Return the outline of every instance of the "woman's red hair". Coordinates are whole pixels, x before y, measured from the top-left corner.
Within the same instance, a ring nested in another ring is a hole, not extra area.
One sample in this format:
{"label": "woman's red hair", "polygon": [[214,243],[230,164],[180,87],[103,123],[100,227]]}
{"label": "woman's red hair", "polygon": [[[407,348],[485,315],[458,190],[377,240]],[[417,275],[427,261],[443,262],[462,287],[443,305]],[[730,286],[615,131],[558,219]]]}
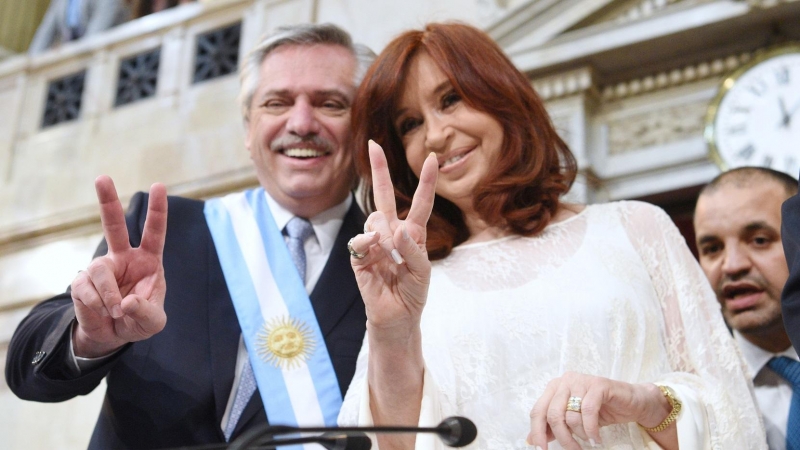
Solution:
{"label": "woman's red hair", "polygon": [[[546,227],[559,208],[559,197],[570,189],[577,170],[576,161],[565,143],[557,134],[541,101],[528,80],[513,64],[494,41],[482,31],[467,25],[454,23],[432,23],[424,29],[406,32],[394,39],[377,58],[366,74],[353,102],[351,148],[355,151],[356,168],[365,181],[364,201],[373,211],[372,184],[367,141],[373,138],[385,151],[395,192],[398,215],[403,219],[407,214],[419,180],[408,165],[400,136],[396,132],[394,123],[411,62],[417,53],[426,52],[448,78],[454,89],[468,106],[491,115],[502,124],[504,136],[499,158],[474,191],[474,209],[486,223],[525,236],[536,235]],[[454,247],[470,237],[461,212],[453,203],[437,195],[427,229],[427,250],[431,260],[445,258]]]}

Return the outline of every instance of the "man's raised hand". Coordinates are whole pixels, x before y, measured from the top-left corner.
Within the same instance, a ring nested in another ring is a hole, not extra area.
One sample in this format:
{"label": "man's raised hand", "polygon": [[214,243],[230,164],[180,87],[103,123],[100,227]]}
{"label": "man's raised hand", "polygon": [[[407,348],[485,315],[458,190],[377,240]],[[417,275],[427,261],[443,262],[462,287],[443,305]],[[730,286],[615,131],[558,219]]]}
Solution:
{"label": "man's raised hand", "polygon": [[79,273],[72,283],[71,291],[77,322],[73,332],[73,348],[77,357],[97,357],[106,355],[128,343],[146,339],[161,331],[167,322],[164,307],[166,285],[162,260],[167,223],[167,198],[165,186],[159,183],[153,184],[150,190],[149,204],[140,246],[136,248],[131,247],[123,210],[112,180],[106,176],[100,176],[94,181],[100,208],[103,232],[108,245],[108,253],[93,260],[87,269]]}

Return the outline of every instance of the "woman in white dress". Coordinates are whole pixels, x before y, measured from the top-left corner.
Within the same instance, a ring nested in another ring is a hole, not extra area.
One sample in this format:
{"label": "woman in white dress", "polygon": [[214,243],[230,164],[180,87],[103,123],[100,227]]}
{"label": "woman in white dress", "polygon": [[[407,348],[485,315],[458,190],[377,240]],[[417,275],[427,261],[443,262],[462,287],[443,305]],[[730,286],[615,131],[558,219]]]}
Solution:
{"label": "woman in white dress", "polygon": [[[669,218],[658,208],[637,201],[587,206],[561,202],[576,174],[576,161],[553,128],[542,104],[526,79],[486,34],[465,24],[430,24],[422,31],[406,32],[390,43],[368,72],[353,104],[354,146],[372,210],[364,232],[350,241],[351,260],[368,312],[367,334],[354,377],[340,415],[340,424],[397,424],[434,426],[447,416],[463,415],[476,422],[479,437],[468,448],[495,449],[530,448],[765,449],[764,435],[744,369],[705,277]],[[434,436],[378,435],[380,449],[436,448],[442,446]]]}

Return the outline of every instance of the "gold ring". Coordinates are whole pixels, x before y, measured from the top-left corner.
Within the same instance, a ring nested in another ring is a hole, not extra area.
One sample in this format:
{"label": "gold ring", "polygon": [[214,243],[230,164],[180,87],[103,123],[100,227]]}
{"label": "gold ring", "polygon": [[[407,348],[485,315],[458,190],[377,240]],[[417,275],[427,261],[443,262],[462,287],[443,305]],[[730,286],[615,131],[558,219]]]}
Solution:
{"label": "gold ring", "polygon": [[363,259],[367,254],[367,252],[363,253],[359,253],[355,251],[352,247],[353,242],[355,238],[356,237],[354,237],[349,240],[347,244],[347,248],[350,254],[353,258],[359,259]]}
{"label": "gold ring", "polygon": [[566,408],[567,411],[580,412],[581,412],[581,406],[582,398],[580,397],[574,396],[570,396]]}

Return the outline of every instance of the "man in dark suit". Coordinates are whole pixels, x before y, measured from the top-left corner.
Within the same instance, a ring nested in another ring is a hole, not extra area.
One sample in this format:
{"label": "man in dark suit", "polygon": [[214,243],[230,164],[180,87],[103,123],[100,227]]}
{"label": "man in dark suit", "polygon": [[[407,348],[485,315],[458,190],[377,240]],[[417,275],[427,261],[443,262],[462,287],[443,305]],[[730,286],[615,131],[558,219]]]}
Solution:
{"label": "man in dark suit", "polygon": [[695,210],[694,223],[700,263],[718,297],[724,318],[733,331],[734,338],[751,373],[755,396],[762,413],[769,448],[773,450],[797,448],[799,428],[790,422],[799,412],[792,406],[794,389],[791,373],[800,369],[796,347],[792,347],[781,317],[780,296],[788,277],[787,265],[782,243],[780,205],[788,198],[797,193],[797,181],[783,173],[760,167],[742,167],[720,174],[701,191]]}
{"label": "man in dark suit", "polygon": [[785,201],[782,206],[782,228],[784,250],[790,273],[782,294],[782,306],[784,322],[787,332],[795,348],[800,348],[800,193]]}
{"label": "man in dark suit", "polygon": [[108,390],[89,448],[162,448],[232,441],[245,430],[266,422],[277,423],[331,425],[353,373],[365,329],[366,315],[349,261],[347,240],[362,231],[365,218],[352,197],[355,177],[348,141],[351,102],[358,82],[373,54],[367,48],[352,44],[348,34],[331,24],[287,27],[264,39],[243,63],[241,101],[246,130],[246,145],[256,169],[261,188],[204,202],[167,196],[163,185],[155,183],[148,194],[135,194],[125,217],[111,178],[98,177],[96,184],[105,238],[88,268],[78,274],[67,292],[38,304],[20,324],[11,341],[6,366],[7,383],[20,398],[46,402],[60,401],[90,392],[106,377]]}
{"label": "man in dark suit", "polygon": [[99,33],[131,19],[130,11],[124,0],[52,0],[36,32],[28,49],[29,54],[33,55],[41,53],[55,46]]}

